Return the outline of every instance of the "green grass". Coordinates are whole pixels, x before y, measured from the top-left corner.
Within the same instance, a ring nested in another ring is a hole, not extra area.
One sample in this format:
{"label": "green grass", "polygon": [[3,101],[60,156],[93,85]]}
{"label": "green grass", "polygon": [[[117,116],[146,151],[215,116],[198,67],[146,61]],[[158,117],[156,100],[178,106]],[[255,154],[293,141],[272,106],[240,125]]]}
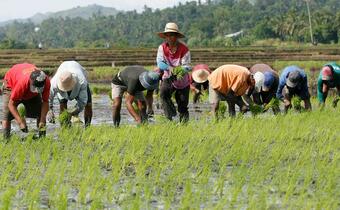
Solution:
{"label": "green grass", "polygon": [[70,129],[61,129],[43,139],[35,140],[29,137],[23,141],[14,135],[8,143],[0,140],[0,208],[26,208],[37,209],[45,207],[54,209],[77,208],[101,209],[105,208],[144,209],[162,208],[183,209],[229,209],[233,208],[266,209],[339,209],[340,185],[340,141],[338,123],[339,109],[333,109],[328,103],[324,110],[300,113],[292,112],[286,115],[259,115],[255,117],[238,117],[234,119],[227,118],[216,123],[209,123],[204,119],[199,122],[190,122],[184,126],[173,123],[166,123],[136,127],[125,125],[118,129],[106,125],[85,129],[75,126]]}

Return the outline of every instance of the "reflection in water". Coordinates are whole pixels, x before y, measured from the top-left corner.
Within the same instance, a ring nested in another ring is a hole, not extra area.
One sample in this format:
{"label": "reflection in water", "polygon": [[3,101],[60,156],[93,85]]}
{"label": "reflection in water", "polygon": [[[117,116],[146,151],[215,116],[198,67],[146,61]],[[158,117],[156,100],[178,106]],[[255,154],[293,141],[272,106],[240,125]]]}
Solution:
{"label": "reflection in water", "polygon": [[[112,103],[110,98],[106,95],[93,95],[93,99],[92,103],[93,109],[93,115],[92,124],[95,125],[108,124],[112,124]],[[190,120],[199,120],[202,114],[209,112],[210,108],[208,102],[200,102],[202,103],[194,104],[190,103],[189,106]],[[135,124],[133,119],[128,112],[125,105],[124,99],[122,103],[121,116],[121,124]],[[163,111],[160,104],[159,99],[155,97],[154,102],[154,106],[153,106],[156,118],[157,119],[157,116],[163,116]],[[28,118],[27,123],[30,130],[36,129],[35,120]],[[56,119],[59,114],[59,104],[57,98],[54,101],[54,111],[56,115]],[[59,124],[52,124],[48,123],[47,126],[48,130],[53,130],[57,127],[59,127]],[[14,120],[12,122],[12,128],[15,132],[19,130]],[[68,107],[72,107],[76,102],[75,100],[68,102]],[[83,113],[82,111],[79,117],[83,122]],[[150,122],[157,123],[157,120],[151,119]],[[174,121],[178,121],[178,117],[174,117]],[[2,107],[2,100],[0,100],[0,107]],[[2,110],[0,115],[2,119]]]}

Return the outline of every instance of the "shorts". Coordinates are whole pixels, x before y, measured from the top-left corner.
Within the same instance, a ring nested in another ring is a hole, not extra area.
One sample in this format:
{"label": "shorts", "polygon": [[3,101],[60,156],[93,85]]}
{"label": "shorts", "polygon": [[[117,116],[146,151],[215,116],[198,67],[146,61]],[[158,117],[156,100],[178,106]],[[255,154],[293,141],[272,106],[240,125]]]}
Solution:
{"label": "shorts", "polygon": [[215,104],[221,101],[227,101],[227,97],[221,94],[219,91],[215,90],[210,86],[209,87],[209,103],[211,104]]}
{"label": "shorts", "polygon": [[[119,85],[114,85],[116,84],[111,83],[112,91],[112,99],[114,99],[118,97],[122,98],[124,94],[124,92],[128,91],[127,90],[127,87]],[[145,97],[143,93],[143,91],[137,91],[134,96],[135,100],[145,101]]]}
{"label": "shorts", "polygon": [[[89,87],[89,85],[87,85],[87,93],[88,99],[87,104],[91,104],[92,102],[92,95],[91,91]],[[66,104],[68,100],[66,99],[59,99],[59,103],[63,103]]]}
{"label": "shorts", "polygon": [[[21,102],[24,106],[26,111],[26,117],[29,118],[39,118],[41,113],[42,101],[40,95],[37,96],[27,100],[23,100],[18,103],[18,106]],[[3,96],[2,94],[3,102],[3,113],[2,120],[9,121],[13,120],[14,118],[8,107],[8,105],[10,98],[11,94],[11,90],[6,88],[3,88]]]}

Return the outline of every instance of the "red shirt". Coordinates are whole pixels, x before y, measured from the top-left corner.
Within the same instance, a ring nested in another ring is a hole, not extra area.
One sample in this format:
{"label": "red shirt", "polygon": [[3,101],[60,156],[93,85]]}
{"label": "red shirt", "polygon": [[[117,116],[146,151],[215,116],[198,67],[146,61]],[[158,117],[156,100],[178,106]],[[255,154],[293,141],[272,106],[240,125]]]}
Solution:
{"label": "red shirt", "polygon": [[[12,67],[5,75],[4,80],[5,80],[7,84],[7,88],[11,89],[11,95],[10,99],[14,101],[28,100],[38,95],[38,93],[34,93],[30,91],[30,78],[31,72],[32,72],[38,68],[35,65],[27,63],[23,63],[21,64],[17,64]],[[42,99],[44,102],[48,102],[49,95],[50,89],[50,81],[48,77],[47,77],[45,81],[44,89],[42,93]]]}

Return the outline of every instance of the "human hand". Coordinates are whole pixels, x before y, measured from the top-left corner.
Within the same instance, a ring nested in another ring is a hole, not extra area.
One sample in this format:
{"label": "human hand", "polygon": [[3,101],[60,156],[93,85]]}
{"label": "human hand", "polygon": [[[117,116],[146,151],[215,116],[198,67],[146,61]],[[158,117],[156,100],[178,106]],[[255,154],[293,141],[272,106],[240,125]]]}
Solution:
{"label": "human hand", "polygon": [[39,123],[39,127],[38,136],[39,138],[47,136],[46,135],[46,124],[42,122]]}
{"label": "human hand", "polygon": [[50,110],[49,112],[48,110],[47,116],[47,120],[49,123],[53,123],[54,125],[55,121],[55,117],[54,112]]}
{"label": "human hand", "polygon": [[332,105],[334,109],[335,108],[337,107],[337,104],[340,99],[339,97],[336,97],[333,101]]}
{"label": "human hand", "polygon": [[28,133],[28,128],[25,121],[23,121],[19,123],[20,130],[25,133]]}

